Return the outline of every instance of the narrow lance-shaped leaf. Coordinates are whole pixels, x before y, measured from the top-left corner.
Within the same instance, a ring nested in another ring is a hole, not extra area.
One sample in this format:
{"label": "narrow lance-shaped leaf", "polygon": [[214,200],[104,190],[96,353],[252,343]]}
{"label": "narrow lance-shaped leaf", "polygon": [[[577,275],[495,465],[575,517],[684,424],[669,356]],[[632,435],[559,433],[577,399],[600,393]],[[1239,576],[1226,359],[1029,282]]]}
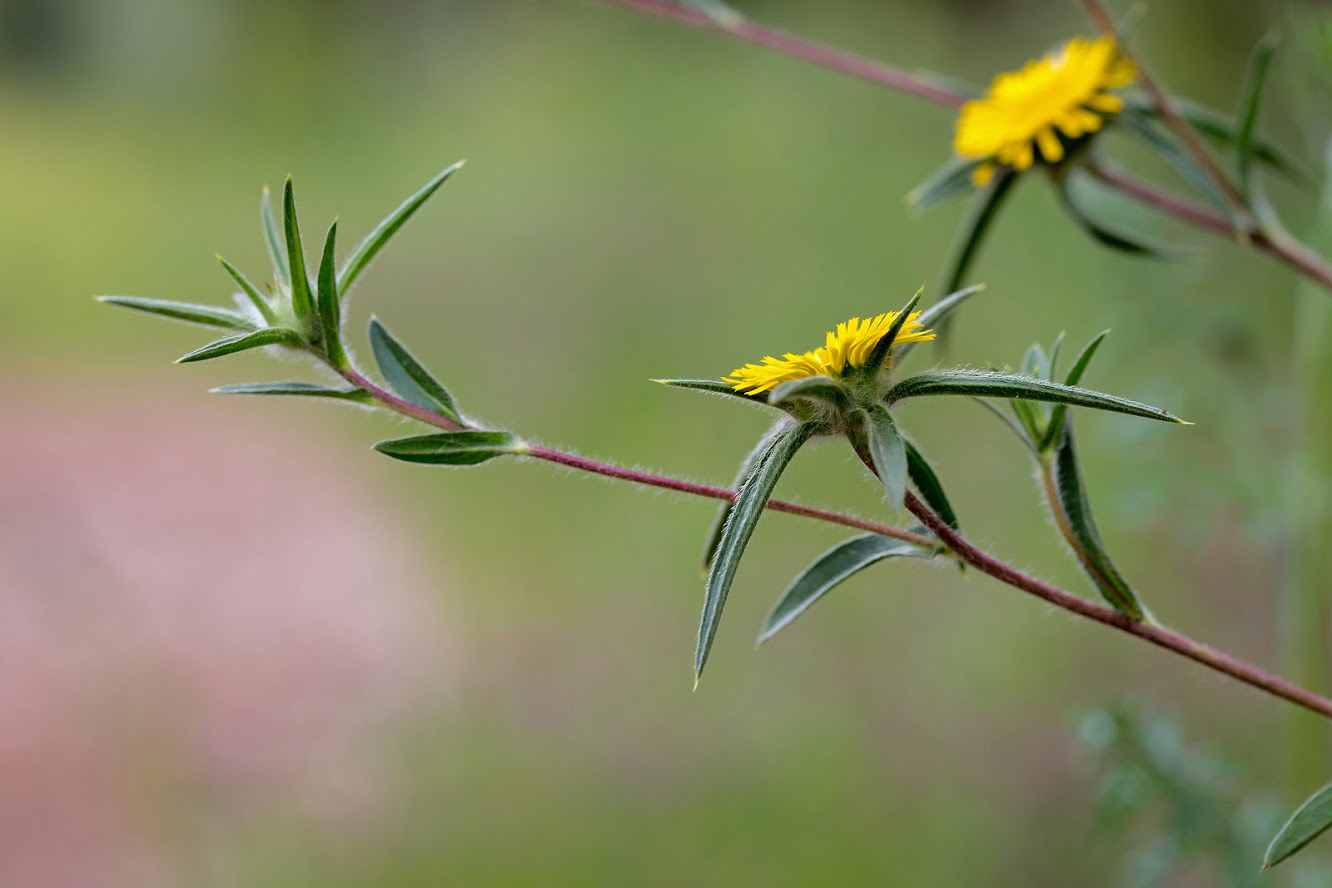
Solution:
{"label": "narrow lance-shaped leaf", "polygon": [[1274,866],[1293,855],[1332,826],[1332,784],[1328,784],[1303,802],[1272,840],[1264,855],[1263,870]]}
{"label": "narrow lance-shaped leaf", "polygon": [[873,469],[883,484],[890,509],[900,511],[903,507],[908,476],[908,465],[906,443],[887,409],[875,404],[870,410],[863,413],[868,447]]}
{"label": "narrow lance-shaped leaf", "polygon": [[885,402],[890,403],[910,397],[937,395],[959,395],[981,397],[995,397],[1067,404],[1104,410],[1183,424],[1187,423],[1165,410],[1127,399],[1086,389],[1009,373],[959,368],[926,372],[902,380],[893,386],[885,396]]}
{"label": "narrow lance-shaped leaf", "polygon": [[225,385],[212,389],[213,393],[258,395],[265,396],[295,396],[348,401],[359,404],[373,404],[373,398],[366,390],[358,388],[334,388],[300,381],[283,381],[264,383],[249,383]]}
{"label": "narrow lance-shaped leaf", "polygon": [[[1106,330],[1094,337],[1080,352],[1064,381],[1066,386],[1077,386],[1091,360],[1110,331]],[[1063,429],[1067,408],[1067,404],[1057,404],[1052,411],[1045,439],[1039,442],[1040,450],[1047,450],[1057,442]]]}
{"label": "narrow lance-shaped leaf", "polygon": [[[1170,98],[1173,109],[1195,129],[1207,137],[1215,141],[1233,145],[1238,137],[1239,123],[1227,114],[1183,97],[1175,96]],[[1254,159],[1297,182],[1308,182],[1308,174],[1284,151],[1272,143],[1254,134],[1251,138],[1251,152]],[[1133,110],[1150,118],[1158,116],[1160,111],[1153,105],[1137,105]]]}
{"label": "narrow lance-shaped leaf", "polygon": [[336,368],[344,368],[347,362],[341,339],[341,309],[335,271],[335,256],[337,224],[336,219],[328,229],[317,277],[316,304],[322,345],[331,364]]}
{"label": "narrow lance-shaped leaf", "polygon": [[[975,284],[949,294],[942,299],[922,311],[918,320],[922,328],[933,329],[946,320],[952,312],[972,296],[985,290],[984,284]],[[897,360],[901,360],[919,343],[909,342],[897,347]]]}
{"label": "narrow lance-shaped leaf", "polygon": [[909,440],[905,440],[908,476],[927,505],[947,524],[954,529],[959,529],[959,523],[955,512],[936,473],[920,451]]}
{"label": "narrow lance-shaped leaf", "polygon": [[[975,201],[954,248],[943,290],[947,292],[957,291],[963,286],[972,265],[979,253],[982,243],[1006,198],[1011,192],[1019,177],[1012,170],[1002,169],[996,175],[993,181],[983,189]],[[952,325],[952,315],[945,315],[939,319],[935,326],[939,342],[944,344],[948,340]]]}
{"label": "narrow lance-shaped leaf", "polygon": [[1106,247],[1122,252],[1154,258],[1170,258],[1170,253],[1162,247],[1140,240],[1135,240],[1105,227],[1091,218],[1075,199],[1069,186],[1069,181],[1066,179],[1058,184],[1057,191],[1062,205],[1074,221],[1095,240]]}
{"label": "narrow lance-shaped leaf", "polygon": [[1228,200],[1218,189],[1208,173],[1202,169],[1191,155],[1180,147],[1172,137],[1161,132],[1151,118],[1132,108],[1127,108],[1115,118],[1117,125],[1123,125],[1129,133],[1138,137],[1155,150],[1224,215],[1232,228],[1237,227],[1238,221]]}
{"label": "narrow lance-shaped leaf", "polygon": [[742,555],[748,543],[781,474],[797,451],[812,436],[813,428],[810,424],[800,424],[789,429],[783,434],[740,486],[731,515],[725,526],[706,582],[705,599],[699,628],[694,663],[695,687],[702,673],[715,637],[725,603]]}
{"label": "narrow lance-shaped leaf", "polygon": [[421,464],[456,466],[475,465],[502,455],[520,454],[526,451],[525,445],[511,433],[498,431],[462,430],[382,441],[374,444],[374,449],[386,455],[403,461]]}
{"label": "narrow lance-shaped leaf", "polygon": [[371,318],[369,336],[375,360],[385,380],[393,391],[405,400],[422,409],[438,412],[455,421],[461,421],[453,398],[446,388],[435,379],[377,319]]}
{"label": "narrow lance-shaped leaf", "polygon": [[173,320],[214,328],[247,331],[255,329],[255,325],[249,318],[237,311],[193,304],[128,296],[105,295],[96,297],[99,302],[119,306]]}
{"label": "narrow lance-shaped leaf", "polygon": [[753,403],[768,405],[767,394],[750,395],[736,390],[731,384],[715,379],[654,379],[653,381],[670,387],[688,389],[737,398]]}
{"label": "narrow lance-shaped leaf", "polygon": [[[756,445],[742,461],[730,489],[739,490],[745,481],[754,471],[757,465],[766,457],[790,427],[790,420],[783,417],[758,441]],[[733,502],[728,500],[723,502],[709,531],[704,551],[703,565],[705,570],[711,566],[733,508]]]}
{"label": "narrow lance-shaped leaf", "polygon": [[1060,527],[1075,555],[1104,598],[1117,610],[1135,620],[1144,619],[1146,612],[1137,595],[1116,568],[1104,546],[1094,521],[1077,458],[1071,421],[1065,415],[1062,430],[1052,463],[1045,471],[1049,472],[1050,491],[1055,501],[1050,503]]}
{"label": "narrow lance-shaped leaf", "polygon": [[342,293],[348,292],[361,273],[396,233],[465,162],[460,160],[442,171],[406,200],[383,220],[376,227],[354,250],[344,263],[337,277],[338,290]]}
{"label": "narrow lance-shaped leaf", "polygon": [[1274,34],[1267,34],[1256,46],[1250,60],[1238,117],[1239,125],[1235,141],[1236,161],[1238,176],[1245,198],[1252,204],[1255,196],[1252,179],[1252,166],[1256,128],[1266,77],[1278,42]]}
{"label": "narrow lance-shaped leaf", "polygon": [[178,358],[177,363],[189,363],[212,359],[252,349],[273,345],[300,347],[304,344],[297,331],[285,328],[265,328],[251,332],[218,340]]}
{"label": "narrow lance-shaped leaf", "polygon": [[273,211],[270,189],[264,187],[261,198],[261,219],[266,247],[268,251],[273,269],[276,283],[279,288],[286,286],[290,276],[286,254]]}
{"label": "narrow lance-shaped leaf", "polygon": [[283,220],[293,313],[303,325],[308,324],[313,316],[314,308],[301,237],[298,225],[292,180],[289,176],[284,186],[283,213]]}
{"label": "narrow lance-shaped leaf", "polygon": [[228,261],[219,255],[217,258],[224,268],[236,283],[267,324],[272,326],[277,324],[277,319],[272,307],[264,296],[248,278]]}
{"label": "narrow lance-shaped leaf", "polygon": [[973,191],[972,176],[976,168],[982,160],[954,158],[942,165],[924,181],[915,187],[907,196],[907,201],[910,206],[919,210],[924,210],[959,194]]}
{"label": "narrow lance-shaped leaf", "polygon": [[856,573],[877,562],[892,557],[931,558],[932,552],[907,542],[873,534],[866,534],[840,543],[822,554],[793,581],[766,619],[758,639],[759,644],[764,643],[792,622],[836,586]]}

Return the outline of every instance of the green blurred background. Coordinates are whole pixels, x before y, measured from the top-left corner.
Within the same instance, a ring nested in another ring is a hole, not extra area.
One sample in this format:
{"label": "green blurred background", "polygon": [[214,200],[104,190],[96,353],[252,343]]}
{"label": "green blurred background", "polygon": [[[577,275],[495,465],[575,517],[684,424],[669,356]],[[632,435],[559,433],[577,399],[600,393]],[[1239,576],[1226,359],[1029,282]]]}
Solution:
{"label": "green blurred background", "polygon": [[[651,385],[650,377],[719,375],[770,352],[811,347],[836,321],[895,308],[922,283],[940,281],[963,204],[914,215],[903,196],[950,153],[950,114],[868,84],[588,0],[258,2],[254,0],[3,0],[0,4],[0,260],[7,320],[0,328],[6,394],[0,459],[0,882],[6,885],[1113,885],[1155,822],[1123,835],[1097,829],[1098,764],[1076,731],[1084,712],[1113,699],[1173,713],[1188,739],[1233,763],[1226,787],[1295,803],[1280,745],[1283,705],[970,573],[895,563],[862,574],[759,653],[751,645],[761,618],[791,576],[840,534],[787,516],[769,515],[752,544],[702,687],[691,694],[690,656],[701,593],[698,555],[714,506],[515,462],[458,472],[409,467],[371,454],[368,444],[409,427],[375,415],[308,403],[213,398],[209,386],[306,374],[255,355],[178,368],[169,363],[208,335],[95,305],[92,293],[225,302],[232,289],[212,253],[263,276],[258,193],[293,172],[308,232],[337,216],[348,243],[447,163],[470,160],[364,278],[353,299],[354,344],[374,312],[452,387],[467,411],[546,443],[721,483],[765,425],[757,412]],[[990,288],[962,314],[951,356],[973,364],[1017,362],[1028,343],[1113,330],[1086,384],[1168,407],[1198,424],[1184,429],[1101,414],[1078,418],[1086,474],[1107,542],[1155,612],[1199,638],[1262,664],[1277,663],[1284,457],[1292,442],[1288,381],[1295,281],[1270,261],[1172,226],[1117,198],[1088,194],[1106,220],[1199,253],[1198,261],[1142,262],[1103,251],[1067,224],[1049,189],[1021,187],[976,269]],[[741,7],[755,18],[887,60],[980,81],[1087,27],[1075,3],[752,0]],[[902,419],[939,467],[972,538],[1040,576],[1091,594],[1041,510],[1025,453],[1000,424],[967,402],[911,404]],[[1175,91],[1231,108],[1251,45],[1287,11],[1278,3],[1155,1],[1139,28],[1139,48]],[[878,496],[842,447],[807,451],[780,486],[782,495],[884,518]],[[1309,166],[1327,121],[1314,86],[1287,71],[1266,122]],[[1272,183],[1297,228],[1310,218],[1307,193]],[[1204,861],[1164,884],[1223,884]],[[1178,184],[1132,145],[1115,153],[1168,184]]]}

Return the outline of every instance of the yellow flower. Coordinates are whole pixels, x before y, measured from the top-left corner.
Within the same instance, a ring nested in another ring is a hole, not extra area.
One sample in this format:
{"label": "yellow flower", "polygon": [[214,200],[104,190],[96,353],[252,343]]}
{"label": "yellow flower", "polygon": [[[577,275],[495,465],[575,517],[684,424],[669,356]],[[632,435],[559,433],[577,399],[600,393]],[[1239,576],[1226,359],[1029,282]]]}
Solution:
{"label": "yellow flower", "polygon": [[[824,375],[837,378],[847,369],[862,366],[869,358],[875,347],[890,329],[900,312],[888,312],[869,319],[852,318],[827,334],[824,346],[802,354],[787,353],[781,360],[768,355],[760,365],[751,363],[738,368],[722,380],[731,385],[733,389],[751,395],[769,391],[785,381]],[[921,328],[918,318],[921,312],[914,312],[908,316],[893,341],[893,346],[932,340],[937,336],[933,331]]]}
{"label": "yellow flower", "polygon": [[1113,39],[1106,37],[1091,39],[1074,37],[1055,52],[1027,63],[1020,70],[996,75],[984,98],[964,103],[957,120],[954,151],[964,157],[986,159],[973,173],[973,181],[978,187],[989,182],[999,164],[1021,172],[1031,167],[1037,158],[1053,165],[1063,158],[1066,150],[1060,134],[1072,141],[1100,129],[1107,116],[1123,109],[1124,100],[1106,91],[1132,83],[1137,73],[1133,61],[1120,57]]}

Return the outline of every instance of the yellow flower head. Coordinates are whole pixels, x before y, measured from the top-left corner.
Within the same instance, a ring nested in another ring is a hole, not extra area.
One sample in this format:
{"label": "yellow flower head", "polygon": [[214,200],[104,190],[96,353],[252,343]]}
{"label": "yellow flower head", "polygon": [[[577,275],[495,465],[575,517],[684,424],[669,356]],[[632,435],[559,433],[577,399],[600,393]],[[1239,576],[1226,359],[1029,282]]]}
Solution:
{"label": "yellow flower head", "polygon": [[[802,354],[787,353],[781,360],[768,355],[760,364],[748,363],[721,380],[731,385],[734,390],[752,395],[768,391],[786,381],[822,375],[837,378],[847,369],[864,365],[879,342],[889,330],[900,313],[888,312],[869,319],[852,318],[827,334],[824,346]],[[932,340],[937,336],[933,331],[921,328],[918,318],[921,312],[913,312],[906,319],[893,341],[893,346]]]}
{"label": "yellow flower head", "polygon": [[964,157],[985,159],[972,176],[976,185],[985,185],[993,177],[997,163],[1021,172],[1031,167],[1037,158],[1054,165],[1064,157],[1065,149],[1059,134],[1073,140],[1101,129],[1105,117],[1123,109],[1123,99],[1106,91],[1132,83],[1137,73],[1133,61],[1120,57],[1114,41],[1107,37],[1091,39],[1074,37],[1055,52],[1027,63],[1020,70],[998,74],[983,98],[964,103],[957,121],[954,145],[955,152]]}

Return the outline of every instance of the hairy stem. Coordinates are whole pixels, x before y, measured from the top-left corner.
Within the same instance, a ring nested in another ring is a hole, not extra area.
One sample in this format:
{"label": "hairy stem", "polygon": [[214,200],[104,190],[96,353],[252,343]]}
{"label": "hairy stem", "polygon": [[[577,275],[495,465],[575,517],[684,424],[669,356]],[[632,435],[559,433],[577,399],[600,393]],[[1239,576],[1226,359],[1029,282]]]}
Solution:
{"label": "hairy stem", "polygon": [[713,31],[830,69],[862,79],[948,107],[959,108],[968,98],[953,90],[896,67],[771,28],[743,19],[725,23],[702,10],[669,0],[605,0],[612,4],[695,27]]}
{"label": "hairy stem", "polygon": [[913,493],[907,492],[906,507],[961,558],[978,570],[1006,584],[1031,594],[1061,609],[1111,627],[1192,660],[1257,689],[1288,701],[1332,720],[1332,700],[1165,627],[1133,620],[1110,607],[1089,601],[1038,579],[998,560],[976,547],[949,526]]}
{"label": "hairy stem", "polygon": [[[622,467],[543,446],[529,445],[526,451],[528,457],[562,465],[588,473],[648,486],[719,500],[734,500],[736,492],[726,488],[701,484],[661,474]],[[771,510],[836,524],[912,543],[930,549],[937,548],[937,540],[921,534],[842,513],[774,499],[766,504]],[[338,371],[345,380],[367,392],[383,406],[402,415],[445,430],[458,430],[465,427],[450,418],[419,407],[392,394],[354,368],[346,368]]]}

